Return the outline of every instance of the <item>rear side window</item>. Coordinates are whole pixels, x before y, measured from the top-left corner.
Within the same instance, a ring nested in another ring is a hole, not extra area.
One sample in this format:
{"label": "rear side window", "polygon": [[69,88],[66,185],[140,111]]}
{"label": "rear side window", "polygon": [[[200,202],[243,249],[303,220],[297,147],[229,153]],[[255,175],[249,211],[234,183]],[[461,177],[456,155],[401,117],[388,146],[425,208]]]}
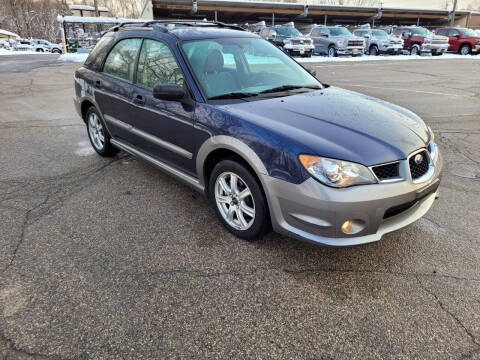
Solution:
{"label": "rear side window", "polygon": [[439,29],[437,32],[438,35],[446,36],[447,34],[447,30],[445,29]]}
{"label": "rear side window", "polygon": [[161,42],[153,40],[145,40],[141,52],[139,60],[137,78],[137,83],[152,88],[157,84],[173,84],[183,85],[183,74],[177,63],[173,54],[168,46]]}
{"label": "rear side window", "polygon": [[98,57],[101,52],[107,48],[113,39],[113,37],[109,34],[105,35],[101,38],[99,40],[87,58],[84,64],[84,66],[88,67],[92,67],[94,63],[98,62]]}
{"label": "rear side window", "polygon": [[132,39],[125,39],[118,42],[113,48],[108,55],[104,65],[103,72],[122,79],[133,81],[135,69],[135,64],[142,40],[140,39],[134,38]]}

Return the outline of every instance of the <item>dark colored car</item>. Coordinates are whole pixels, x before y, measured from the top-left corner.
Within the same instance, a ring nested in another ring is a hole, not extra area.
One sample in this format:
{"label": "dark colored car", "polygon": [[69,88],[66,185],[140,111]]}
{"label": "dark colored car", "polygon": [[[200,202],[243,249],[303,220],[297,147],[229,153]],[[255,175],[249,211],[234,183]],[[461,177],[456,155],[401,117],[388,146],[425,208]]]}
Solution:
{"label": "dark colored car", "polygon": [[111,156],[121,149],[147,161],[207,195],[223,225],[233,234],[246,239],[258,238],[270,229],[297,238],[335,246],[355,245],[379,240],[383,234],[403,227],[422,217],[433,205],[440,179],[442,161],[432,132],[417,115],[398,106],[350,91],[322,84],[304,68],[275,46],[254,34],[230,28],[223,24],[202,22],[150,22],[143,25],[118,26],[103,36],[82,66],[75,73],[76,108],[85,123],[92,146],[100,156]]}
{"label": "dark colored car", "polygon": [[314,48],[313,41],[309,37],[302,35],[294,26],[286,26],[278,25],[263,28],[259,34],[262,38],[271,42],[287,53],[292,56],[304,56],[309,57],[313,54]]}
{"label": "dark colored car", "polygon": [[432,32],[425,28],[416,26],[407,26],[405,27],[398,27],[393,29],[393,34],[400,37],[404,40],[404,49],[409,51],[411,55],[420,55],[423,53],[429,53],[433,55],[443,55],[447,50],[449,46],[447,37],[433,34]]}
{"label": "dark colored car", "polygon": [[445,36],[449,38],[449,51],[457,52],[463,55],[467,55],[472,53],[476,53],[480,52],[480,37],[477,33],[470,29],[464,28],[460,28],[446,27],[436,29],[436,34],[439,35]]}

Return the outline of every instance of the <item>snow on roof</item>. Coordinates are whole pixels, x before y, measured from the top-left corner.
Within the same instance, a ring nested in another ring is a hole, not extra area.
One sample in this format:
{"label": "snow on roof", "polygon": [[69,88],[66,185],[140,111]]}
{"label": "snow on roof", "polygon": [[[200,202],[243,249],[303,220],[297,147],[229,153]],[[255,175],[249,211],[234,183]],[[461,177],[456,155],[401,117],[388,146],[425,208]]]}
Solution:
{"label": "snow on roof", "polygon": [[0,34],[1,34],[12,37],[20,38],[20,36],[12,32],[0,29]]}
{"label": "snow on roof", "polygon": [[[87,5],[69,5],[69,9],[72,10],[80,10],[91,11],[95,11],[95,7]],[[107,12],[109,11],[108,8],[104,7],[98,7],[98,11]]]}
{"label": "snow on roof", "polygon": [[94,24],[98,23],[107,24],[118,24],[126,22],[146,22],[146,19],[131,19],[127,18],[105,17],[93,17],[71,16],[63,16],[59,15],[56,20],[60,23],[79,23]]}

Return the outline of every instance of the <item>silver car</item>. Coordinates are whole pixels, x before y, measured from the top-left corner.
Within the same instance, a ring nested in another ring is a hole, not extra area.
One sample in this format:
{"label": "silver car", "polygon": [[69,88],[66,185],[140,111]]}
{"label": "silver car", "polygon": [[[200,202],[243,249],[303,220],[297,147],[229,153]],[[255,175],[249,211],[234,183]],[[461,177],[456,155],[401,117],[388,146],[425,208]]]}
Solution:
{"label": "silver car", "polygon": [[353,34],[359,37],[363,37],[365,40],[365,53],[369,55],[389,54],[396,55],[402,52],[404,45],[404,41],[400,38],[396,36],[392,35],[389,36],[385,30],[364,28],[365,29],[356,29]]}
{"label": "silver car", "polygon": [[314,43],[314,52],[320,54],[325,54],[330,57],[334,57],[340,55],[344,55],[359,56],[363,55],[365,44],[365,42],[363,38],[355,36],[345,27],[331,26],[318,26],[313,27],[309,35]]}

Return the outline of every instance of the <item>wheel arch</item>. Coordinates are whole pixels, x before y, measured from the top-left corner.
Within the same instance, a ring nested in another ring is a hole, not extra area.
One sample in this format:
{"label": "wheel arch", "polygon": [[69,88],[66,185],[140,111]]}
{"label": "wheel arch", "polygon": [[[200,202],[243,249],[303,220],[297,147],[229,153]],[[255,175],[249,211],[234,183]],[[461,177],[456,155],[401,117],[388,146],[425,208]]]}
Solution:
{"label": "wheel arch", "polygon": [[[88,99],[86,99],[82,101],[80,109],[81,109],[81,115],[84,122],[86,123],[86,114],[89,108],[92,107],[96,107],[94,103]],[[97,109],[98,111],[98,108]]]}
{"label": "wheel arch", "polygon": [[472,44],[470,42],[466,41],[462,43],[461,43],[458,48],[458,52],[460,52],[463,46],[467,45],[470,49],[470,51],[473,49]]}
{"label": "wheel arch", "polygon": [[259,182],[263,190],[265,191],[262,175],[267,175],[268,173],[266,167],[256,153],[245,143],[231,136],[219,135],[210,138],[204,142],[197,153],[196,162],[196,171],[200,184],[204,186],[207,193],[208,183],[208,177],[215,164],[221,159],[230,157],[237,158],[247,166],[252,172]]}

